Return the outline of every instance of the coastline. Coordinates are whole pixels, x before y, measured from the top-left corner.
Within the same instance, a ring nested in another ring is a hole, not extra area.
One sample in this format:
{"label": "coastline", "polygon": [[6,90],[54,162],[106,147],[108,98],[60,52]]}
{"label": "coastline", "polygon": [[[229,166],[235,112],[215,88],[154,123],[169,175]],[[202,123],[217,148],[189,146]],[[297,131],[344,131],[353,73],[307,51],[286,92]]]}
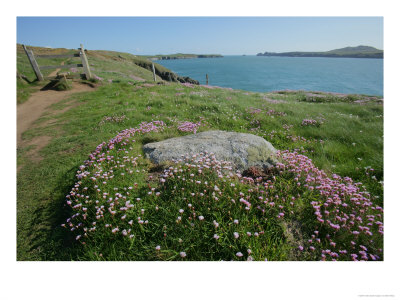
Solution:
{"label": "coastline", "polygon": [[175,54],[171,55],[162,55],[148,56],[144,56],[146,57],[152,61],[167,60],[186,59],[206,58],[222,58],[223,56],[219,54]]}
{"label": "coastline", "polygon": [[235,55],[226,55],[218,60],[211,59],[199,60],[164,60],[156,62],[182,76],[188,76],[198,81],[202,84],[206,84],[206,74],[208,74],[210,85],[214,85],[255,92],[268,92],[287,89],[293,90],[324,91],[336,93],[373,95],[383,97],[383,59],[363,59],[319,57],[274,57],[264,58],[253,55],[249,56]]}

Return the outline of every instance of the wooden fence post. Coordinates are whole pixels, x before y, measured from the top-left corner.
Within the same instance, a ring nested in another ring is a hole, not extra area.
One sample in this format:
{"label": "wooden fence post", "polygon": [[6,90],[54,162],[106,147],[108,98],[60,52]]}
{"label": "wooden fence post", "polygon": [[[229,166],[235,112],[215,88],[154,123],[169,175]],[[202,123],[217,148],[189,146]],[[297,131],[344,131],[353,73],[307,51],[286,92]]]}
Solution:
{"label": "wooden fence post", "polygon": [[152,63],[152,67],[153,75],[154,82],[156,82],[156,76],[154,63]]}
{"label": "wooden fence post", "polygon": [[32,50],[28,50],[24,44],[23,47],[27,55],[31,65],[34,70],[35,73],[37,77],[38,81],[43,81],[44,79],[44,78],[36,61]]}
{"label": "wooden fence post", "polygon": [[81,59],[85,74],[87,80],[90,80],[92,76],[91,75],[89,64],[86,56],[84,48],[82,44],[80,44],[81,48],[81,50],[80,55]]}
{"label": "wooden fence post", "polygon": [[208,74],[206,74],[206,75],[206,84],[207,86],[209,81]]}

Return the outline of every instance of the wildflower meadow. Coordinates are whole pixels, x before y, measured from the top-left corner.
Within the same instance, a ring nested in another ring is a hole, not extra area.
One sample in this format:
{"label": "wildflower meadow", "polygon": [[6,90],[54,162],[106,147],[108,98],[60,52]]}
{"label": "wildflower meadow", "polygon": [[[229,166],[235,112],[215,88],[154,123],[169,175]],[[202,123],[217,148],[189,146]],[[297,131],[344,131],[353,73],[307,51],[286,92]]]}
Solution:
{"label": "wildflower meadow", "polygon": [[[282,151],[277,154],[281,162],[271,169],[266,177],[246,177],[234,171],[228,162],[218,161],[212,153],[201,153],[180,159],[159,173],[147,172],[148,167],[141,154],[134,151],[131,145],[137,136],[163,131],[165,126],[163,121],[142,122],[139,127],[124,130],[107,142],[99,145],[76,173],[77,181],[67,197],[66,203],[72,214],[61,226],[70,231],[78,242],[88,249],[89,259],[150,260],[371,260],[381,260],[383,256],[382,244],[383,236],[383,208],[372,203],[370,194],[350,178],[334,174],[330,176],[316,167],[309,158],[296,152]],[[197,132],[196,124],[185,122],[177,126],[177,130]],[[291,227],[296,227],[298,233],[291,232]]]}

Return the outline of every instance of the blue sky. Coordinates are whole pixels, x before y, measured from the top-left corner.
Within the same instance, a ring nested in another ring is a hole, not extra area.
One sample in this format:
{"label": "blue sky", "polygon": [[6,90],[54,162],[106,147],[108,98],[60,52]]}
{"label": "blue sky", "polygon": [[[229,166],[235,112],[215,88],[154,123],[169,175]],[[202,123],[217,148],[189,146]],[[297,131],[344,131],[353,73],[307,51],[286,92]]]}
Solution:
{"label": "blue sky", "polygon": [[72,48],[77,48],[81,42],[89,49],[98,50],[112,50],[140,54],[202,53],[215,53],[227,55],[242,54],[250,55],[268,51],[273,52],[296,51],[325,51],[349,46],[370,45],[383,50],[383,17],[377,17],[17,17],[17,42],[27,45]]}

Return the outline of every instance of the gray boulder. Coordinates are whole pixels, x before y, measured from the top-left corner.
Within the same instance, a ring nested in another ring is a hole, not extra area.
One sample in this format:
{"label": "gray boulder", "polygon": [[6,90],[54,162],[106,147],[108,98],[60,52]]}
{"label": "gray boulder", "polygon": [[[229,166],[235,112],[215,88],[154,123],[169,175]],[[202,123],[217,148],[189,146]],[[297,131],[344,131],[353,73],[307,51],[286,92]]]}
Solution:
{"label": "gray boulder", "polygon": [[203,152],[213,153],[218,160],[223,160],[231,162],[234,169],[240,171],[248,169],[249,167],[256,166],[263,168],[271,167],[276,161],[274,154],[276,150],[271,144],[261,137],[251,134],[221,131],[207,131],[191,135],[181,137],[173,138],[158,142],[150,143],[143,146],[144,154],[155,164],[161,164],[165,162],[172,161],[180,159],[184,156],[196,154]]}

